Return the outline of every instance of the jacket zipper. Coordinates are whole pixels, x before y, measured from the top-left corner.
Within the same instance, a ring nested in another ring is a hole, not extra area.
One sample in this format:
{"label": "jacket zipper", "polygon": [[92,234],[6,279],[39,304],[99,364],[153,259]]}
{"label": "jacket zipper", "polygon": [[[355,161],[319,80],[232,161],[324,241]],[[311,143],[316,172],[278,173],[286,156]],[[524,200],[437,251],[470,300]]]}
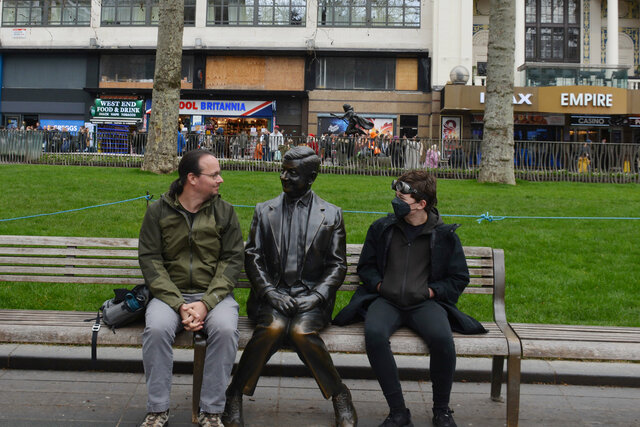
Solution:
{"label": "jacket zipper", "polygon": [[407,279],[407,275],[409,260],[409,255],[411,244],[411,242],[407,242],[405,258],[405,263],[403,279],[401,289],[401,296],[400,300],[402,301],[404,300],[406,284]]}
{"label": "jacket zipper", "polygon": [[188,235],[189,253],[190,257],[189,262],[189,283],[191,287],[192,285],[192,267],[193,261],[192,238],[192,224],[190,223],[188,215],[180,209],[176,209],[177,211],[181,213],[183,217],[184,217],[188,227]]}

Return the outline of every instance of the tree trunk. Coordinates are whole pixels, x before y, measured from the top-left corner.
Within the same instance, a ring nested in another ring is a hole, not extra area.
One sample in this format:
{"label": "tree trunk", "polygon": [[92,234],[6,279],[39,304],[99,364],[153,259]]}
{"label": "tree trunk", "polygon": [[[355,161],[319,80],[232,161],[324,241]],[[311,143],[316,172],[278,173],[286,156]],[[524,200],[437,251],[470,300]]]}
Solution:
{"label": "tree trunk", "polygon": [[183,28],[184,24],[184,0],[160,0],[158,37],[155,61],[155,67],[151,114],[144,160],[142,170],[149,171],[160,174],[173,172],[177,167],[177,138],[181,81]]}
{"label": "tree trunk", "polygon": [[489,27],[487,78],[484,121],[484,134],[482,144],[482,157],[478,180],[480,182],[489,182],[515,185],[514,166],[513,114],[515,43],[515,2],[511,0],[490,0],[490,7],[491,12]]}

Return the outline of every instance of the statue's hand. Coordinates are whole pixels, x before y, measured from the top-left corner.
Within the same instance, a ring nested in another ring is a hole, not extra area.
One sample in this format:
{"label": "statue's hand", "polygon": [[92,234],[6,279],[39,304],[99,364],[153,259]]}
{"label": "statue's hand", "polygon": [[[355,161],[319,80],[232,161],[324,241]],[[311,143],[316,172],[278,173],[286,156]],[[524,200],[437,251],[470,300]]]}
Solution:
{"label": "statue's hand", "polygon": [[295,299],[288,295],[279,292],[275,290],[271,290],[265,294],[265,296],[270,305],[282,313],[290,317],[296,313],[298,309],[298,305]]}
{"label": "statue's hand", "polygon": [[305,312],[310,310],[314,308],[319,305],[322,301],[322,299],[319,295],[314,293],[309,294],[295,299],[297,304],[299,312]]}

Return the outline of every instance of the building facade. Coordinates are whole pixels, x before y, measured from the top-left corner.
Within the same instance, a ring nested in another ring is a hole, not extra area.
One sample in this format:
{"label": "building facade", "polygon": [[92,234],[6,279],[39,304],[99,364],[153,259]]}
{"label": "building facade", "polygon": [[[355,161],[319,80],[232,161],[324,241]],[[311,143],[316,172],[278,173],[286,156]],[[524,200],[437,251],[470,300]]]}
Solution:
{"label": "building facade", "polygon": [[[194,129],[201,127],[222,127],[230,133],[277,125],[290,135],[316,134],[334,125],[331,114],[340,114],[344,103],[352,104],[357,111],[375,119],[377,125],[396,135],[427,135],[431,110],[431,81],[434,2],[416,0],[339,2],[331,0],[185,0],[185,24],[183,42],[183,74],[180,112],[183,123]],[[4,0],[1,7],[0,50],[4,70],[0,103],[3,125],[62,123],[73,125],[85,121],[143,127],[149,111],[155,59],[160,0]],[[144,111],[119,115],[125,104],[142,100]],[[455,1],[460,8],[464,1]]]}
{"label": "building facade", "polygon": [[[357,112],[374,120],[377,130],[399,136],[482,138],[482,86],[486,77],[486,58],[489,24],[489,0],[185,0],[180,116],[184,125],[193,130],[223,128],[227,134],[279,125],[286,135],[302,135],[341,131],[345,124],[334,116],[342,113],[342,104],[351,104]],[[35,124],[63,126],[73,129],[89,121],[118,133],[144,130],[150,112],[160,0],[2,0],[0,10],[0,124],[10,127]],[[640,122],[634,87],[640,66],[640,8],[638,0],[516,0],[515,122],[517,139],[580,140],[585,139],[636,140],[635,125]],[[603,95],[617,105],[573,105]],[[560,86],[571,88],[557,93],[553,108],[546,103],[547,89]],[[466,70],[470,77],[450,86],[452,69]]]}
{"label": "building facade", "polygon": [[[640,142],[640,97],[638,89],[640,80],[640,2],[635,0],[516,0],[516,42],[514,106],[514,136],[516,140],[566,141],[574,142]],[[483,134],[484,86],[486,75],[487,47],[489,29],[489,0],[475,0],[473,6],[473,58],[471,66],[471,86],[459,87],[445,86],[441,114],[443,123],[452,120],[460,124],[459,136],[463,138],[481,139]]]}

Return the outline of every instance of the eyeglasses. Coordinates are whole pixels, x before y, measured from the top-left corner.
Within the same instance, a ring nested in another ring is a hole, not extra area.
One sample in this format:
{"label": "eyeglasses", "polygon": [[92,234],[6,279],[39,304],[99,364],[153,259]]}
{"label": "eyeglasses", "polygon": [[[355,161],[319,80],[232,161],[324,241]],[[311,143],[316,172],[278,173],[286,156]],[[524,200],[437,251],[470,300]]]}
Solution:
{"label": "eyeglasses", "polygon": [[424,193],[418,191],[405,182],[397,180],[393,180],[391,184],[391,190],[398,191],[403,194],[418,195],[422,199],[428,199]]}
{"label": "eyeglasses", "polygon": [[212,174],[205,173],[201,173],[198,175],[203,175],[211,177],[215,179],[216,178],[220,176],[220,173],[218,172],[216,173],[210,173]]}

